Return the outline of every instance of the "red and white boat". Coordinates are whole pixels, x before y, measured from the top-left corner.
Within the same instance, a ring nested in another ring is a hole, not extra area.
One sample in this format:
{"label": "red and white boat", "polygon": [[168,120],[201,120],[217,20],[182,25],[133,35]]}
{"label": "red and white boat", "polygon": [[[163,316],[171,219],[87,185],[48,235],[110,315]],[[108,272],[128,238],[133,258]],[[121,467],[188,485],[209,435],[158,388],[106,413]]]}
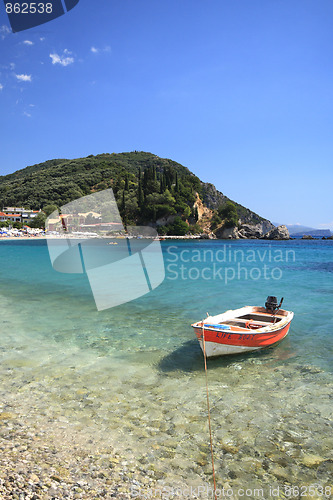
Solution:
{"label": "red and white boat", "polygon": [[207,358],[231,354],[237,354],[261,349],[273,346],[281,341],[288,333],[294,314],[293,312],[280,309],[283,299],[282,297],[279,306],[275,297],[269,296],[264,307],[247,306],[234,310],[230,310],[215,316],[208,316],[205,320],[192,324],[201,347]]}

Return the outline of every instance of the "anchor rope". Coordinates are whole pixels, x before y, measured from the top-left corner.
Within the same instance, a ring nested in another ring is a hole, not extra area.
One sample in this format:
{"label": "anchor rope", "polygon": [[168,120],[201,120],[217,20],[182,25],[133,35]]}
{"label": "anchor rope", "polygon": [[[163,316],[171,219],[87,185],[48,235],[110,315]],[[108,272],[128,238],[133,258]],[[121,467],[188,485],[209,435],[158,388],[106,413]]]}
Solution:
{"label": "anchor rope", "polygon": [[208,372],[207,367],[206,352],[205,335],[204,324],[204,320],[202,323],[203,351],[204,355],[205,374],[206,386],[207,407],[208,411],[208,423],[209,427],[210,443],[211,454],[212,464],[212,468],[214,487],[214,492],[215,500],[217,500],[216,485],[215,471],[214,462],[213,443],[212,440],[211,419],[210,414],[209,393],[208,388]]}

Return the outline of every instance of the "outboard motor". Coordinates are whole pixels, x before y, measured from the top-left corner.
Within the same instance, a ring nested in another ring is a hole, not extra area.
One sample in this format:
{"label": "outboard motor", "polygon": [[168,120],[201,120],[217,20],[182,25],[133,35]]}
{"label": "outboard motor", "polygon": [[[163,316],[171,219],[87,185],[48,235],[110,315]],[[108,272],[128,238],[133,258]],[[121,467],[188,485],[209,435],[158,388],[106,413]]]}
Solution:
{"label": "outboard motor", "polygon": [[278,305],[277,298],[274,296],[268,296],[265,303],[265,307],[267,311],[273,313],[279,309],[280,309],[281,306],[283,301],[283,297],[282,297],[280,302]]}

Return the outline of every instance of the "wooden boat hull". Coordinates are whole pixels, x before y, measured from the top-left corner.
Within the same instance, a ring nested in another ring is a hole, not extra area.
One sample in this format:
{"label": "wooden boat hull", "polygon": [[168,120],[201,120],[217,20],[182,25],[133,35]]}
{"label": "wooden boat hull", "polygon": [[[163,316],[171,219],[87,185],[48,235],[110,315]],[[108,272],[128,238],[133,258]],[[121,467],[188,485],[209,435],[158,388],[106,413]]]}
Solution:
{"label": "wooden boat hull", "polygon": [[[204,353],[203,340],[203,335],[205,340],[205,349],[207,358],[219,356],[223,355],[236,354],[253,351],[270,347],[275,345],[285,338],[289,331],[291,321],[293,318],[293,313],[288,311],[279,311],[278,315],[274,316],[266,312],[264,308],[247,306],[234,311],[228,311],[224,314],[213,317],[209,317],[204,321],[199,322],[192,325],[201,347]],[[241,319],[245,316],[259,317],[267,321],[260,321]]]}

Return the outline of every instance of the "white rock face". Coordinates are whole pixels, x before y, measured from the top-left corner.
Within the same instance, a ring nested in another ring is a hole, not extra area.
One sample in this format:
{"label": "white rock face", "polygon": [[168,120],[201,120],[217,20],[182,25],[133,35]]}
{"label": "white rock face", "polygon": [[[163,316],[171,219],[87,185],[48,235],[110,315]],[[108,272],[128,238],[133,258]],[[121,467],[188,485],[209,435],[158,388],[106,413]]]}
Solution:
{"label": "white rock face", "polygon": [[218,239],[258,239],[262,238],[267,239],[290,239],[288,229],[284,226],[280,226],[276,229],[270,222],[266,222],[255,224],[242,224],[238,230],[238,227],[224,228],[219,228],[215,233]]}
{"label": "white rock face", "polygon": [[289,232],[286,226],[285,225],[281,225],[276,228],[273,229],[267,233],[263,236],[263,239],[274,240],[289,240],[290,238]]}
{"label": "white rock face", "polygon": [[227,228],[221,229],[219,230],[217,235],[218,239],[238,239],[240,238],[237,227],[230,227],[232,228]]}
{"label": "white rock face", "polygon": [[264,234],[262,228],[261,224],[253,225],[247,224],[243,224],[239,230],[239,235],[240,237],[253,239],[254,238],[259,238]]}

